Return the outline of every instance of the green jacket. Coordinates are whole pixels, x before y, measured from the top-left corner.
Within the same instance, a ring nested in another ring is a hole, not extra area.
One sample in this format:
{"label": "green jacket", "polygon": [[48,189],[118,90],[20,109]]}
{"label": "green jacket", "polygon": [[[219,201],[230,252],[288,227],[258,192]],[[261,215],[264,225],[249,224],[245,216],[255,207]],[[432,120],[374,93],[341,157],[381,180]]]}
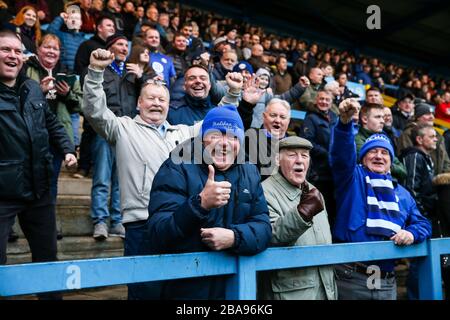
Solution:
{"label": "green jacket", "polygon": [[[393,177],[394,177],[401,183],[406,179],[407,173],[406,169],[403,163],[399,161],[399,159],[395,156],[394,155],[394,159],[391,165],[391,173]],[[355,141],[357,153],[359,159],[359,152],[365,142],[367,138],[373,134],[374,133],[362,127],[361,126],[358,132],[358,133],[355,137]]]}
{"label": "green jacket", "polygon": [[[301,189],[290,184],[278,171],[262,183],[263,188],[269,210],[272,227],[272,238],[271,243],[276,246],[302,246],[326,244],[332,244],[332,239],[326,209],[314,217],[312,222],[305,222],[298,213],[297,206],[300,201]],[[310,300],[319,298],[319,294],[324,288],[326,297],[320,297],[331,301],[338,298],[333,266],[322,266],[320,267],[313,267],[275,271],[265,274],[260,280],[260,296],[265,299],[281,299]],[[310,188],[314,187],[310,184]]]}
{"label": "green jacket", "polygon": [[[67,96],[63,98],[58,98],[58,102],[54,111],[58,119],[62,124],[65,130],[69,136],[72,143],[74,142],[74,137],[70,115],[72,113],[76,113],[81,111],[81,106],[83,95],[80,84],[79,80],[76,80],[72,88],[69,92]],[[48,74],[43,74],[42,70],[41,70],[34,64],[29,64],[26,73],[28,77],[40,83],[40,79],[44,78]]]}

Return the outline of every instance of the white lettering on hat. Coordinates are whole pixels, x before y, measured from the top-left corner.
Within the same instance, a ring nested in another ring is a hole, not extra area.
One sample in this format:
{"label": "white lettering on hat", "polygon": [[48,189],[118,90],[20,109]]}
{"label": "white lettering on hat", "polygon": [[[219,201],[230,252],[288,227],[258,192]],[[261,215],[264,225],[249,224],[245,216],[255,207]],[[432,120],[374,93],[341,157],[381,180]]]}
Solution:
{"label": "white lettering on hat", "polygon": [[244,63],[240,63],[242,64],[239,64],[238,68],[239,66],[239,69],[243,70],[246,69],[246,65]]}
{"label": "white lettering on hat", "polygon": [[212,123],[212,127],[221,127],[226,128],[230,130],[234,130],[239,128],[238,127],[236,124],[225,121],[221,120],[223,121],[217,121],[219,122],[213,121]]}
{"label": "white lettering on hat", "polygon": [[365,142],[367,143],[368,142],[376,140],[383,140],[390,143],[389,139],[386,136],[382,135],[373,135],[368,138],[367,138]]}

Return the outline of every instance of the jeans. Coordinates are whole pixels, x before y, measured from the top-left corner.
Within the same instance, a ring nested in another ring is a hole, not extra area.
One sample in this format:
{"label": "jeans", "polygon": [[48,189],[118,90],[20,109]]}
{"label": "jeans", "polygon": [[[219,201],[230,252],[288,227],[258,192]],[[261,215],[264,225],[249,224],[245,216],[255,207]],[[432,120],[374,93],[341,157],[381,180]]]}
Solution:
{"label": "jeans", "polygon": [[[125,223],[124,226],[126,231],[124,247],[124,256],[132,256],[141,255],[141,247],[148,225],[148,220],[143,220],[129,223]],[[128,284],[128,300],[155,300],[160,299],[160,290],[162,282],[158,281],[151,282],[147,282],[131,284]]]}
{"label": "jeans", "polygon": [[[94,225],[101,222],[106,223],[106,219],[110,217],[112,227],[121,222],[122,219],[120,211],[120,199],[118,179],[116,170],[115,155],[111,147],[104,138],[97,135],[92,144],[92,153],[94,156],[94,161],[91,197],[91,215]],[[111,188],[111,208],[109,211],[108,196]]]}
{"label": "jeans", "polygon": [[79,130],[80,122],[80,114],[78,113],[74,113],[70,114],[72,125],[73,132],[74,138],[74,145],[77,146],[80,144]]}
{"label": "jeans", "polygon": [[88,174],[90,170],[92,165],[92,143],[96,136],[95,132],[86,119],[84,119],[83,124],[83,132],[81,136],[79,161],[78,162],[78,168],[85,171]]}

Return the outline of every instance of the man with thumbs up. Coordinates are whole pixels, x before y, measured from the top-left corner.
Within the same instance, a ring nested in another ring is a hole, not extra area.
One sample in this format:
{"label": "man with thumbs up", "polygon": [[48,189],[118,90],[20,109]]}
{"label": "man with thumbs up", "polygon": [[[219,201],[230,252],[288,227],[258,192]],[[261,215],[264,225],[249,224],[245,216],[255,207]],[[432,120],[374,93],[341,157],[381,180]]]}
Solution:
{"label": "man with thumbs up", "polygon": [[[230,253],[241,255],[252,255],[267,249],[271,236],[271,228],[268,213],[268,209],[260,181],[260,176],[255,165],[241,161],[244,157],[241,148],[244,138],[244,133],[242,121],[235,106],[226,105],[209,111],[203,121],[200,135],[184,143],[172,152],[170,158],[163,163],[154,179],[149,204],[149,221],[146,239],[143,243],[146,253],[174,253],[224,250]],[[161,299],[226,299],[226,278],[222,276],[165,281],[162,286]],[[183,154],[181,161],[178,157],[181,149]]]}

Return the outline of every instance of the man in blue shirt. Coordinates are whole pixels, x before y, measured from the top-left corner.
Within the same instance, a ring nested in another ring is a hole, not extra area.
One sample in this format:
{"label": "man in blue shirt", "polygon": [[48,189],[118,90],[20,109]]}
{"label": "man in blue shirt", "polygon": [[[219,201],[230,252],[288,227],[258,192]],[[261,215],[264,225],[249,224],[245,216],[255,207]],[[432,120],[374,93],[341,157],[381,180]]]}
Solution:
{"label": "man in blue shirt", "polygon": [[153,27],[151,27],[145,32],[145,36],[144,40],[146,45],[149,49],[150,53],[150,65],[157,75],[161,75],[166,83],[169,88],[172,82],[173,83],[176,77],[176,73],[172,59],[166,55],[160,52],[160,35],[157,29]]}
{"label": "man in blue shirt", "polygon": [[[360,109],[359,103],[352,97],[343,101],[339,106],[340,118],[333,130],[331,145],[330,163],[335,183],[335,188],[337,215],[333,235],[336,242],[361,242],[391,240],[397,245],[410,245],[414,243],[420,243],[431,236],[431,226],[428,220],[421,215],[411,194],[404,188],[393,180],[390,173],[391,163],[394,158],[394,151],[388,137],[383,134],[377,133],[369,137],[359,151],[359,159],[361,164],[357,164],[357,157],[352,124],[352,115]],[[394,271],[395,264],[393,260],[378,261],[340,265],[336,267],[338,282],[339,299],[361,299],[396,300],[396,281]],[[379,270],[380,278],[373,285],[368,278],[373,272],[372,270]]]}

